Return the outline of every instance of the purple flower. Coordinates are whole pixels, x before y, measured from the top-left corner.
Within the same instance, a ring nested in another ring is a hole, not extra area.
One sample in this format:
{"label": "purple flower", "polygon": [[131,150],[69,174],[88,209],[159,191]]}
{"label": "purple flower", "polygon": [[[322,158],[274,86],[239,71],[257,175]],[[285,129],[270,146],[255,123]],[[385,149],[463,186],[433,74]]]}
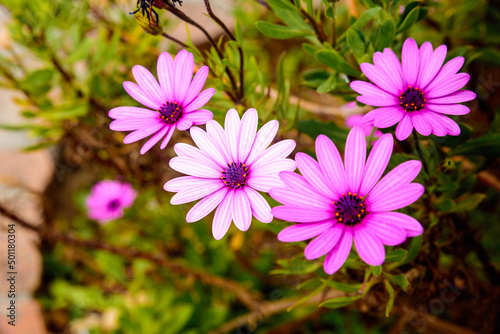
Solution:
{"label": "purple flower", "polygon": [[97,183],[92,187],[90,195],[86,198],[87,213],[89,218],[96,220],[100,223],[105,223],[122,217],[124,209],[130,207],[133,203],[137,194],[129,183],[123,183],[119,181],[106,180]]}
{"label": "purple flower", "polygon": [[124,88],[131,97],[150,109],[134,107],[119,107],[112,109],[108,116],[116,120],[109,125],[111,129],[117,131],[133,131],[124,138],[124,143],[128,144],[142,139],[152,135],[150,139],[145,143],[140,152],[142,155],[163,138],[161,149],[165,148],[172,136],[175,128],[182,131],[188,129],[193,125],[202,125],[213,118],[212,112],[201,108],[208,102],[215,93],[215,89],[211,88],[201,91],[206,81],[209,70],[207,66],[201,67],[193,78],[193,72],[194,62],[193,55],[185,50],[181,50],[173,61],[171,55],[165,52],[160,55],[157,68],[159,83],[147,69],[139,65],[133,66],[133,74],[138,84],[128,81],[124,83]]}
{"label": "purple flower", "polygon": [[291,140],[283,140],[267,148],[275,136],[279,125],[276,120],[268,122],[257,132],[258,115],[256,109],[249,109],[240,120],[236,109],[230,109],[226,116],[224,130],[218,122],[212,120],[207,123],[207,132],[194,126],[190,131],[192,137],[198,148],[182,143],[176,144],[174,148],[178,156],[169,161],[170,167],[189,176],[178,177],[167,182],[164,187],[165,191],[178,192],[171,198],[171,204],[181,204],[201,199],[188,213],[186,218],[187,222],[195,222],[205,217],[217,207],[212,226],[213,235],[218,241],[225,235],[232,221],[240,231],[246,231],[250,227],[252,215],[261,222],[268,223],[273,219],[270,206],[258,191],[267,192],[273,187],[283,186],[278,174],[282,171],[293,171],[296,167],[295,161],[285,158],[295,149],[295,142]]}
{"label": "purple flower", "polygon": [[359,255],[369,265],[381,265],[385,258],[384,245],[398,245],[405,241],[407,237],[418,236],[424,231],[418,220],[404,214],[390,211],[400,209],[416,201],[424,193],[424,187],[420,184],[411,182],[418,174],[421,168],[421,162],[414,160],[404,162],[392,170],[379,181],[389,161],[393,147],[393,138],[391,134],[385,134],[376,142],[366,162],[366,141],[361,127],[353,127],[348,136],[345,149],[344,165],[336,146],[325,135],[319,135],[316,141],[316,152],[319,163],[305,153],[297,153],[295,159],[301,175],[290,172],[281,172],[280,177],[287,186],[274,188],[269,192],[271,197],[285,205],[272,208],[272,214],[278,219],[300,223],[286,228],[278,234],[278,240],[285,242],[301,241],[314,238],[305,249],[305,257],[310,260],[326,255],[324,269],[326,273],[332,274],[338,270],[346,260],[351,248],[353,240]]}
{"label": "purple flower", "polygon": [[371,111],[363,118],[363,122],[379,128],[387,128],[399,122],[395,133],[398,140],[405,140],[411,133],[413,129],[426,137],[432,133],[437,136],[454,135],[460,135],[460,128],[456,123],[445,115],[463,115],[470,112],[469,108],[458,103],[466,102],[472,100],[477,96],[474,92],[460,89],[466,85],[470,77],[467,73],[458,73],[464,62],[464,57],[456,57],[442,66],[446,56],[447,50],[446,44],[440,46],[433,51],[431,42],[425,42],[420,49],[415,41],[410,38],[405,41],[402,51],[402,64],[392,50],[387,48],[383,52],[376,52],[373,57],[374,65],[367,63],[361,64],[361,70],[372,83],[361,81],[355,81],[351,82],[351,88],[362,95],[357,97],[358,101],[368,105],[380,107]]}

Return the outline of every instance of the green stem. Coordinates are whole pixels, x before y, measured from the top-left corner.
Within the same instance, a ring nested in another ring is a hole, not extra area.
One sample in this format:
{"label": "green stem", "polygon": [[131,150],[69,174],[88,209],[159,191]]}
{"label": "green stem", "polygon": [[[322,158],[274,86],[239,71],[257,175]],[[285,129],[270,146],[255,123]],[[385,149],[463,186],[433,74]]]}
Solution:
{"label": "green stem", "polygon": [[415,142],[415,146],[417,151],[419,155],[425,171],[429,176],[429,169],[426,161],[421,150],[419,140],[417,135],[415,131],[412,132]]}

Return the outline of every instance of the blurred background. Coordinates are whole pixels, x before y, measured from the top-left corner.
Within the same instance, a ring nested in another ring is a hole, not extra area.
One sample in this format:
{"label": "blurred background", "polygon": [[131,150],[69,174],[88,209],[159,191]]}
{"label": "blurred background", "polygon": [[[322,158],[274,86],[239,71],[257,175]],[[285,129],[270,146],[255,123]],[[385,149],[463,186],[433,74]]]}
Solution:
{"label": "blurred background", "polygon": [[[156,9],[160,16],[160,27],[130,13],[137,7],[134,0],[0,0],[0,205],[33,228],[16,224],[18,325],[14,328],[1,316],[0,333],[257,333],[495,333],[499,327],[497,313],[500,222],[499,199],[500,89],[500,6],[497,0],[399,1],[382,0],[302,1],[303,8],[318,12],[317,17],[305,16],[304,22],[317,21],[331,34],[327,7],[334,7],[338,39],[360,16],[368,20],[360,28],[367,49],[346,54],[347,61],[354,66],[371,61],[374,50],[387,46],[399,51],[405,38],[448,45],[449,59],[460,55],[467,58],[463,69],[472,75],[468,88],[477,93],[477,100],[470,103],[471,113],[460,118],[462,135],[454,139],[429,139],[426,148],[429,155],[444,146],[444,151],[457,150],[457,171],[436,178],[435,217],[412,209],[427,228],[422,246],[406,243],[403,248],[417,247],[413,258],[398,269],[411,280],[413,268],[420,272],[408,288],[393,290],[391,298],[381,286],[367,299],[341,309],[317,308],[324,295],[318,295],[318,279],[326,279],[319,262],[303,261],[304,243],[288,245],[277,242],[276,235],[286,223],[262,224],[254,220],[250,231],[242,234],[233,227],[222,241],[212,239],[211,215],[196,224],[187,224],[184,217],[192,204],[173,206],[169,203],[172,194],[163,191],[163,183],[179,174],[167,167],[175,142],[191,143],[188,134],[177,132],[165,151],[155,147],[143,157],[139,153],[142,143],[122,144],[125,134],[109,130],[108,110],[121,105],[137,105],[123,90],[122,81],[133,80],[130,68],[139,63],[155,73],[157,56],[165,50],[174,54],[184,46],[194,53],[198,68],[207,63],[213,71],[204,87],[216,87],[217,93],[207,106],[220,122],[228,109],[237,106],[240,113],[248,107],[258,108],[262,122],[279,118],[281,128],[277,139],[294,138],[298,144],[297,150],[312,153],[314,137],[323,132],[342,146],[348,131],[344,121],[349,115],[366,113],[371,108],[351,103],[357,95],[347,86],[349,78],[312,58],[306,42],[318,49],[322,44],[300,33],[287,31],[291,39],[275,39],[256,27],[258,20],[291,25],[277,9],[279,1],[251,0],[211,0],[211,9],[240,40],[230,44],[224,30],[209,17],[203,0],[186,0],[175,6],[205,29],[205,33],[166,10]],[[130,182],[140,195],[121,220],[102,225],[86,218],[85,199],[92,185],[107,178]],[[230,97],[234,90],[224,70],[238,71],[238,47],[245,51],[244,94]],[[387,18],[396,20],[397,29],[383,45],[372,44]],[[353,257],[353,267],[335,277],[344,283],[363,282],[364,271],[358,271]],[[0,214],[2,248],[7,237],[7,225],[14,218]],[[224,60],[216,56],[206,34],[224,46]],[[0,307],[7,305],[8,283],[0,280]],[[416,152],[404,152],[404,144],[392,167]],[[390,316],[385,315],[388,299],[395,304]],[[465,193],[481,194],[462,204]],[[447,190],[455,192],[454,198],[438,197]],[[7,272],[6,256],[0,260],[2,272]],[[431,165],[439,171],[441,161],[436,159]]]}

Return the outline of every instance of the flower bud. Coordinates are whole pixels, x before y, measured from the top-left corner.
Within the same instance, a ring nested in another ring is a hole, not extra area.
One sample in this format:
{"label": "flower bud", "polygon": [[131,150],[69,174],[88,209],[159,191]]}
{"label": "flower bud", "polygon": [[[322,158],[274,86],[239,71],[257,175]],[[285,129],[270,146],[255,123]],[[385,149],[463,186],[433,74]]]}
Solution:
{"label": "flower bud", "polygon": [[135,15],[135,17],[138,22],[141,26],[148,34],[155,35],[159,35],[163,33],[163,29],[162,29],[161,25],[154,20],[150,20],[147,18],[141,15]]}
{"label": "flower bud", "polygon": [[448,158],[446,158],[441,164],[440,168],[443,173],[448,174],[452,174],[456,169],[456,165],[454,161]]}

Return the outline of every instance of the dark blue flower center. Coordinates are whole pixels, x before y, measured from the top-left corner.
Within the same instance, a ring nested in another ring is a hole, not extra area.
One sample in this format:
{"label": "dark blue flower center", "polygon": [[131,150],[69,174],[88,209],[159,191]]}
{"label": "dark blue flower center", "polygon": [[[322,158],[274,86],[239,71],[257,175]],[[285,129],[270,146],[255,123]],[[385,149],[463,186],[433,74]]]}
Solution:
{"label": "dark blue flower center", "polygon": [[248,177],[248,167],[240,162],[239,164],[232,162],[228,164],[228,168],[222,171],[221,170],[222,175],[221,178],[226,186],[235,189],[244,188],[242,187],[246,185],[246,181]]}
{"label": "dark blue flower center", "polygon": [[353,226],[359,223],[363,219],[366,214],[362,196],[358,197],[356,193],[349,192],[347,195],[344,192],[338,200],[333,202],[335,209],[335,217],[339,222],[349,226]]}
{"label": "dark blue flower center", "polygon": [[120,207],[120,201],[119,199],[115,199],[115,200],[110,201],[107,206],[107,209],[111,211],[115,210]]}
{"label": "dark blue flower center", "polygon": [[423,108],[425,104],[423,103],[427,100],[424,98],[424,94],[419,88],[408,86],[408,88],[405,92],[401,92],[399,97],[400,101],[400,105],[402,106],[404,110],[408,112],[412,112],[417,111]]}
{"label": "dark blue flower center", "polygon": [[163,120],[163,122],[164,122],[168,124],[172,124],[176,122],[182,117],[183,113],[183,108],[176,102],[167,102],[161,106],[159,110],[160,114],[159,118]]}

